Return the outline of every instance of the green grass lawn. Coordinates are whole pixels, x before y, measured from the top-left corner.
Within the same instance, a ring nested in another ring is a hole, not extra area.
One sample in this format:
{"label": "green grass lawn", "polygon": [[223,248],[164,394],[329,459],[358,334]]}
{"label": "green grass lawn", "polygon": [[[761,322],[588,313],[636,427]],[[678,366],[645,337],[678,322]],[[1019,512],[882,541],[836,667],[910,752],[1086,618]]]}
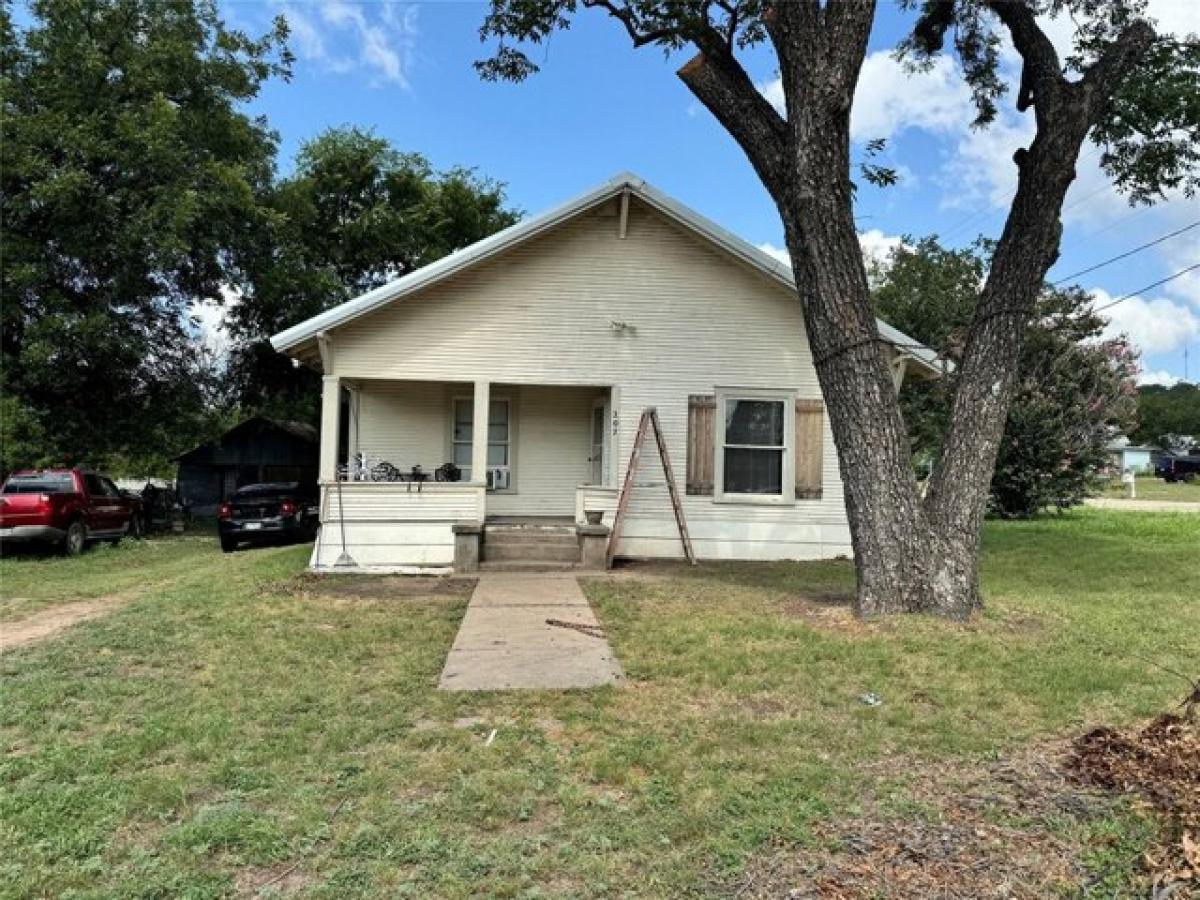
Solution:
{"label": "green grass lawn", "polygon": [[[20,619],[44,607],[80,600],[111,596],[134,597],[180,582],[205,578],[216,545],[214,534],[201,531],[178,535],[158,536],[148,540],[124,540],[116,546],[106,543],[89,544],[86,554],[73,558],[65,557],[49,548],[24,549],[20,552],[8,551],[0,561],[0,623]],[[254,565],[254,561],[238,560],[244,565]]]}
{"label": "green grass lawn", "polygon": [[[131,570],[154,584],[116,613],[0,658],[0,896],[154,897],[295,894],[314,897],[705,896],[726,894],[760,855],[784,846],[814,849],[819,823],[857,807],[864,790],[889,783],[903,809],[905,775],[933,762],[964,767],[1097,723],[1124,724],[1176,705],[1186,691],[1182,682],[1139,657],[1190,673],[1197,669],[1200,518],[1083,510],[1035,522],[988,523],[983,564],[987,611],[966,627],[917,617],[857,624],[839,603],[853,584],[850,563],[664,566],[639,576],[592,579],[585,586],[631,682],[626,687],[569,693],[445,694],[434,688],[470,588],[301,578],[307,546],[221,555],[214,541],[160,540],[88,554],[77,560],[0,560],[0,592],[32,605],[132,589]],[[1114,837],[1124,866],[1139,854]],[[858,700],[868,690],[883,698],[873,709]]]}
{"label": "green grass lawn", "polygon": [[[1143,500],[1193,502],[1200,502],[1200,479],[1189,482],[1168,483],[1156,477],[1143,475],[1136,478],[1136,499]],[[1106,498],[1123,499],[1127,496],[1125,486],[1118,478],[1106,484],[1099,495]]]}

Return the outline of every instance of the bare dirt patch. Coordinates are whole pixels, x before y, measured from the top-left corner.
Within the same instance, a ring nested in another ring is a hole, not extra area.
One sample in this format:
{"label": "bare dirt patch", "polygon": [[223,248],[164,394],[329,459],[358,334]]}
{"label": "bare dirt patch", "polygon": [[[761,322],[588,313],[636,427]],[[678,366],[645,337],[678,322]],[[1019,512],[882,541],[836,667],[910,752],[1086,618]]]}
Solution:
{"label": "bare dirt patch", "polygon": [[110,614],[133,599],[133,595],[112,595],[50,607],[19,620],[0,623],[0,653],[47,639],[78,623]]}
{"label": "bare dirt patch", "polygon": [[305,575],[297,579],[296,588],[299,593],[319,598],[384,601],[424,598],[467,598],[474,589],[477,579],[451,576],[391,576],[353,575],[335,576]]}
{"label": "bare dirt patch", "polygon": [[739,897],[839,900],[874,898],[1000,898],[1022,900],[1055,896],[1087,879],[1080,828],[1064,827],[1064,822],[1082,823],[1107,811],[1116,801],[1068,780],[1061,766],[1062,747],[1058,744],[1002,761],[972,766],[960,762],[915,766],[909,761],[890,760],[870,767],[876,777],[908,770],[911,776],[898,803],[893,789],[869,777],[866,781],[875,785],[863,799],[859,816],[832,819],[816,827],[816,849],[780,848],[754,863],[734,890]]}
{"label": "bare dirt patch", "polygon": [[853,613],[853,595],[837,592],[817,593],[785,600],[780,608],[784,615],[802,620],[816,629],[859,635],[892,630],[890,623],[882,620],[862,620]]}
{"label": "bare dirt patch", "polygon": [[253,867],[240,870],[235,877],[234,886],[235,896],[244,898],[253,897],[289,896],[299,892],[313,883],[311,876],[305,873],[302,867],[294,863],[280,863],[270,867]]}
{"label": "bare dirt patch", "polygon": [[[1177,716],[1165,715],[1129,732],[1099,727],[1071,741],[1055,740],[996,761],[968,764],[961,761],[918,765],[903,759],[883,759],[864,767],[864,781],[869,787],[857,815],[832,819],[815,826],[815,848],[777,847],[754,862],[732,892],[739,897],[839,900],[875,898],[986,898],[1022,900],[1071,894],[1095,876],[1085,865],[1092,847],[1088,826],[1133,801],[1164,819],[1163,839],[1138,862],[1147,896],[1177,900],[1200,896],[1200,724]],[[902,785],[895,782],[897,773],[908,773]]]}

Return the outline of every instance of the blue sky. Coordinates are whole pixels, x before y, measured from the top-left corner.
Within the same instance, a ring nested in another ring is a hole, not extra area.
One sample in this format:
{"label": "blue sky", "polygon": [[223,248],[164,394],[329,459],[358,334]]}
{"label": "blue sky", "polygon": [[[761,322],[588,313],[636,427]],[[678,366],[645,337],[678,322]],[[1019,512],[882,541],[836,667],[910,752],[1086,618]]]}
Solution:
{"label": "blue sky", "polygon": [[[653,47],[634,51],[619,26],[598,11],[586,11],[534,55],[543,70],[522,86],[481,82],[470,64],[486,52],[477,35],[486,6],[472,2],[351,2],[347,0],[225,0],[221,7],[228,23],[257,33],[277,14],[289,19],[296,62],[292,82],[270,84],[254,105],[281,135],[282,169],[288,169],[300,143],[329,127],[351,124],[369,128],[404,150],[424,153],[439,168],[464,164],[506,184],[512,205],[531,213],[550,207],[623,170],[631,170],[755,244],[778,249],[784,244],[777,213],[739,149],[673,75],[685,56],[669,59]],[[901,235],[938,233],[954,246],[999,233],[1015,176],[1010,154],[1029,139],[1029,120],[1006,106],[994,128],[972,133],[966,92],[950,60],[909,81],[889,55],[907,20],[884,0],[856,98],[855,138],[888,137],[887,161],[902,171],[901,185],[885,190],[863,187],[857,204],[865,250],[880,253]],[[1050,278],[1066,275],[1200,220],[1200,199],[1175,198],[1153,209],[1131,209],[1105,182],[1093,150],[1086,151],[1064,210],[1063,253]],[[1191,346],[1190,381],[1200,380],[1200,276],[1199,270],[1113,307],[1111,329],[1128,333],[1141,346],[1144,380],[1168,382],[1184,375],[1183,347]],[[1129,293],[1200,261],[1200,226],[1079,280],[1103,302]],[[1167,31],[1200,31],[1200,5],[1193,0],[1150,0],[1151,11]],[[764,48],[747,57],[746,65],[767,96],[777,98],[772,59]],[[1063,45],[1070,39],[1066,22],[1051,22],[1051,34]]]}

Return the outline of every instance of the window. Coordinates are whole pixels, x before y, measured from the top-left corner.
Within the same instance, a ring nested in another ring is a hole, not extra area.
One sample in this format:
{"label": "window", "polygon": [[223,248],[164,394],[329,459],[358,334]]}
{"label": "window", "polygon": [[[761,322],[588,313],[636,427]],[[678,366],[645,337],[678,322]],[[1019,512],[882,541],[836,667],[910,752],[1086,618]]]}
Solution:
{"label": "window", "polygon": [[67,473],[38,473],[11,476],[3,487],[3,493],[8,494],[69,492],[75,492],[75,486],[72,476]]}
{"label": "window", "polygon": [[88,493],[94,497],[100,497],[109,496],[108,491],[103,482],[100,476],[92,473],[85,473],[85,481]]}
{"label": "window", "polygon": [[792,444],[794,421],[789,413],[795,404],[791,393],[756,391],[718,393],[719,435],[716,466],[719,495],[729,500],[755,500],[769,502],[791,501],[793,494],[792,454],[789,449]]}
{"label": "window", "polygon": [[[506,399],[490,400],[489,413],[487,461],[489,470],[486,477],[489,487],[494,485],[493,469],[502,468],[506,473],[501,483],[507,486],[507,472],[510,466],[511,422],[510,400]],[[454,464],[462,470],[462,481],[472,481],[473,402],[472,398],[457,398],[453,402],[452,457]]]}

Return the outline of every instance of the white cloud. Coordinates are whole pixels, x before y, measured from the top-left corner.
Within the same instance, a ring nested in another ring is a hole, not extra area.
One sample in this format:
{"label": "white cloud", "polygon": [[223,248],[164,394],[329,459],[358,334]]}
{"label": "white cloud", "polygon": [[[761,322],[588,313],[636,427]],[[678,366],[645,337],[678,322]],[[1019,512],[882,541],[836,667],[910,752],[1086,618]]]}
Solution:
{"label": "white cloud", "polygon": [[1144,371],[1139,374],[1138,381],[1138,385],[1160,385],[1166,387],[1171,387],[1180,382],[1182,378],[1164,370],[1157,370],[1155,371]]}
{"label": "white cloud", "polygon": [[[1165,298],[1146,299],[1141,297],[1132,297],[1101,313],[1109,322],[1104,331],[1104,337],[1114,337],[1124,333],[1144,353],[1156,353],[1172,351],[1200,336],[1200,317],[1189,308]],[[1104,306],[1115,298],[1098,287],[1091,292],[1097,306]]]}
{"label": "white cloud", "polygon": [[767,99],[780,115],[786,117],[786,100],[782,85],[782,79],[778,76],[770,80],[756,85],[760,93]]}
{"label": "white cloud", "polygon": [[862,67],[851,118],[851,138],[857,140],[888,138],[909,127],[935,132],[952,132],[968,127],[973,117],[969,91],[958,72],[955,62],[944,55],[935,59],[931,68],[927,71],[908,73],[889,51],[878,51],[867,55]]}
{"label": "white cloud", "polygon": [[313,7],[284,2],[280,8],[290,27],[294,48],[299,58],[314,63],[323,70],[341,74],[357,71],[366,72],[378,81],[409,87],[408,75],[414,53],[417,33],[417,6],[387,2],[380,4],[353,3],[346,0],[321,0]]}
{"label": "white cloud", "polygon": [[1158,31],[1179,36],[1200,32],[1200,19],[1197,15],[1196,0],[1149,0],[1146,13],[1157,22]]}
{"label": "white cloud", "polygon": [[221,286],[222,302],[193,303],[189,310],[190,317],[194,320],[198,338],[206,349],[221,361],[228,355],[232,342],[228,329],[227,318],[230,309],[241,302],[241,293],[229,286]]}
{"label": "white cloud", "polygon": [[[885,235],[880,229],[872,229],[858,234],[861,249],[865,261],[869,266],[872,262],[881,265],[886,265],[893,250],[903,244],[902,238],[898,236]],[[758,249],[790,267],[791,263],[790,257],[787,249],[779,247],[769,242],[765,242],[758,245]]]}
{"label": "white cloud", "polygon": [[769,242],[765,242],[758,245],[759,250],[771,256],[780,262],[790,267],[791,263],[789,252],[786,248],[778,247]]}
{"label": "white cloud", "polygon": [[[1196,228],[1163,243],[1159,254],[1169,269],[1169,274],[1186,269],[1200,261],[1200,228]],[[1162,290],[1171,296],[1189,304],[1200,314],[1200,269],[1195,269],[1162,286]],[[1196,213],[1200,211],[1200,201],[1185,205],[1184,210],[1192,221],[1196,221]]]}
{"label": "white cloud", "polygon": [[1017,169],[1012,157],[1017,148],[1028,146],[1034,133],[1033,117],[1004,112],[986,129],[964,128],[943,171],[941,179],[945,191],[942,204],[946,208],[977,208],[982,204],[999,209],[1008,208],[1016,188]]}
{"label": "white cloud", "polygon": [[[918,128],[934,132],[951,132],[968,126],[973,117],[969,91],[958,72],[954,61],[947,57],[937,57],[928,71],[909,73],[890,51],[877,51],[868,55],[863,63],[851,116],[851,138],[858,141],[892,137],[907,128]],[[777,77],[758,85],[761,94],[783,115],[786,108],[781,79]]]}
{"label": "white cloud", "polygon": [[859,240],[865,262],[869,265],[873,263],[884,268],[889,265],[891,253],[903,244],[902,237],[891,235],[885,235],[880,229],[873,229],[858,234]]}

